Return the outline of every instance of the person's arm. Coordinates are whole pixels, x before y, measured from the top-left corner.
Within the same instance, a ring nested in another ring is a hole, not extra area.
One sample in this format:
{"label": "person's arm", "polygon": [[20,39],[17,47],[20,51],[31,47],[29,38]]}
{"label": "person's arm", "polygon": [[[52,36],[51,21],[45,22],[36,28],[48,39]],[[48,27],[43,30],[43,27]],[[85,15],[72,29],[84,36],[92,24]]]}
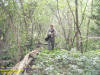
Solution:
{"label": "person's arm", "polygon": [[50,28],[48,31],[48,35],[52,35],[51,31],[50,33]]}
{"label": "person's arm", "polygon": [[50,30],[49,28],[46,33],[46,37],[49,35],[51,35]]}
{"label": "person's arm", "polygon": [[56,29],[54,29],[54,37],[56,37],[57,33]]}

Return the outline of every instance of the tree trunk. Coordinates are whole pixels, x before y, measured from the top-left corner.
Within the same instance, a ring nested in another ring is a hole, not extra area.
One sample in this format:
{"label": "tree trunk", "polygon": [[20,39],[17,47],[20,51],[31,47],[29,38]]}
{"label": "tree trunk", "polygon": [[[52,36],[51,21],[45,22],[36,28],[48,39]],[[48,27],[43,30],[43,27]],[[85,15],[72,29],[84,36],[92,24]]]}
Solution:
{"label": "tree trunk", "polygon": [[79,30],[78,32],[79,27],[78,16],[78,0],[75,0],[75,5],[76,11],[75,9],[76,21],[76,33],[77,31],[76,36],[76,47],[78,51],[79,49]]}

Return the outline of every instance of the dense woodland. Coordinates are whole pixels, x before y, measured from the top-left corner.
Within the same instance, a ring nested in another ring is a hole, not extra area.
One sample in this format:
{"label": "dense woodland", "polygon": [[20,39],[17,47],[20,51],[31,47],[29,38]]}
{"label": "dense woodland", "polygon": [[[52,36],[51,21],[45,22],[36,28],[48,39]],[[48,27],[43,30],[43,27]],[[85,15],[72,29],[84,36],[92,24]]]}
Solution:
{"label": "dense woodland", "polygon": [[[100,75],[100,0],[0,0],[0,75]],[[47,43],[45,40],[48,28],[52,23],[57,31],[57,35],[55,41],[55,49],[53,50],[48,50]],[[19,69],[17,74],[12,73],[12,74],[5,73],[1,71],[3,66],[3,69],[7,67],[13,67],[15,66],[23,67],[26,66],[38,66],[41,68],[33,69],[26,69],[25,68],[23,72],[20,72]],[[28,61],[31,62],[26,64],[28,65],[24,65],[27,60]],[[30,58],[30,54],[32,55]],[[23,65],[19,65],[19,64],[23,64]]]}

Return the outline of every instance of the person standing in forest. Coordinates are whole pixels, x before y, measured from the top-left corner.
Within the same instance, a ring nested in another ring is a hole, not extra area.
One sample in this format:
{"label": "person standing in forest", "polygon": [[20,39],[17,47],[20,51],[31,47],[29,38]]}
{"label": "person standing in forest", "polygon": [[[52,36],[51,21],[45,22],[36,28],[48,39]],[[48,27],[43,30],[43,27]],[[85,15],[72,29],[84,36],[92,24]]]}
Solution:
{"label": "person standing in forest", "polygon": [[55,45],[55,40],[56,34],[56,30],[53,25],[50,25],[50,29],[49,27],[47,34],[48,38],[47,36],[48,41],[47,39],[48,43],[48,50],[53,50]]}

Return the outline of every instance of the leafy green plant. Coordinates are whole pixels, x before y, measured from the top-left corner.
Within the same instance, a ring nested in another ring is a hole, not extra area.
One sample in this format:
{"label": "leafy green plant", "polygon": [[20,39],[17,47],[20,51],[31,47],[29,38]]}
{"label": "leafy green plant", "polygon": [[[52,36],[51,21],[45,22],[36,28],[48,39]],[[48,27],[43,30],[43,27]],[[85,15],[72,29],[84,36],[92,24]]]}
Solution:
{"label": "leafy green plant", "polygon": [[42,68],[44,70],[40,73],[51,75],[56,75],[54,74],[58,75],[62,75],[60,74],[65,75],[63,74],[70,75],[98,75],[100,71],[100,56],[96,54],[100,52],[100,50],[85,52],[87,53],[81,54],[80,52],[76,51],[59,50],[54,50],[48,51],[50,50],[45,50],[43,51],[37,56],[36,65]]}

